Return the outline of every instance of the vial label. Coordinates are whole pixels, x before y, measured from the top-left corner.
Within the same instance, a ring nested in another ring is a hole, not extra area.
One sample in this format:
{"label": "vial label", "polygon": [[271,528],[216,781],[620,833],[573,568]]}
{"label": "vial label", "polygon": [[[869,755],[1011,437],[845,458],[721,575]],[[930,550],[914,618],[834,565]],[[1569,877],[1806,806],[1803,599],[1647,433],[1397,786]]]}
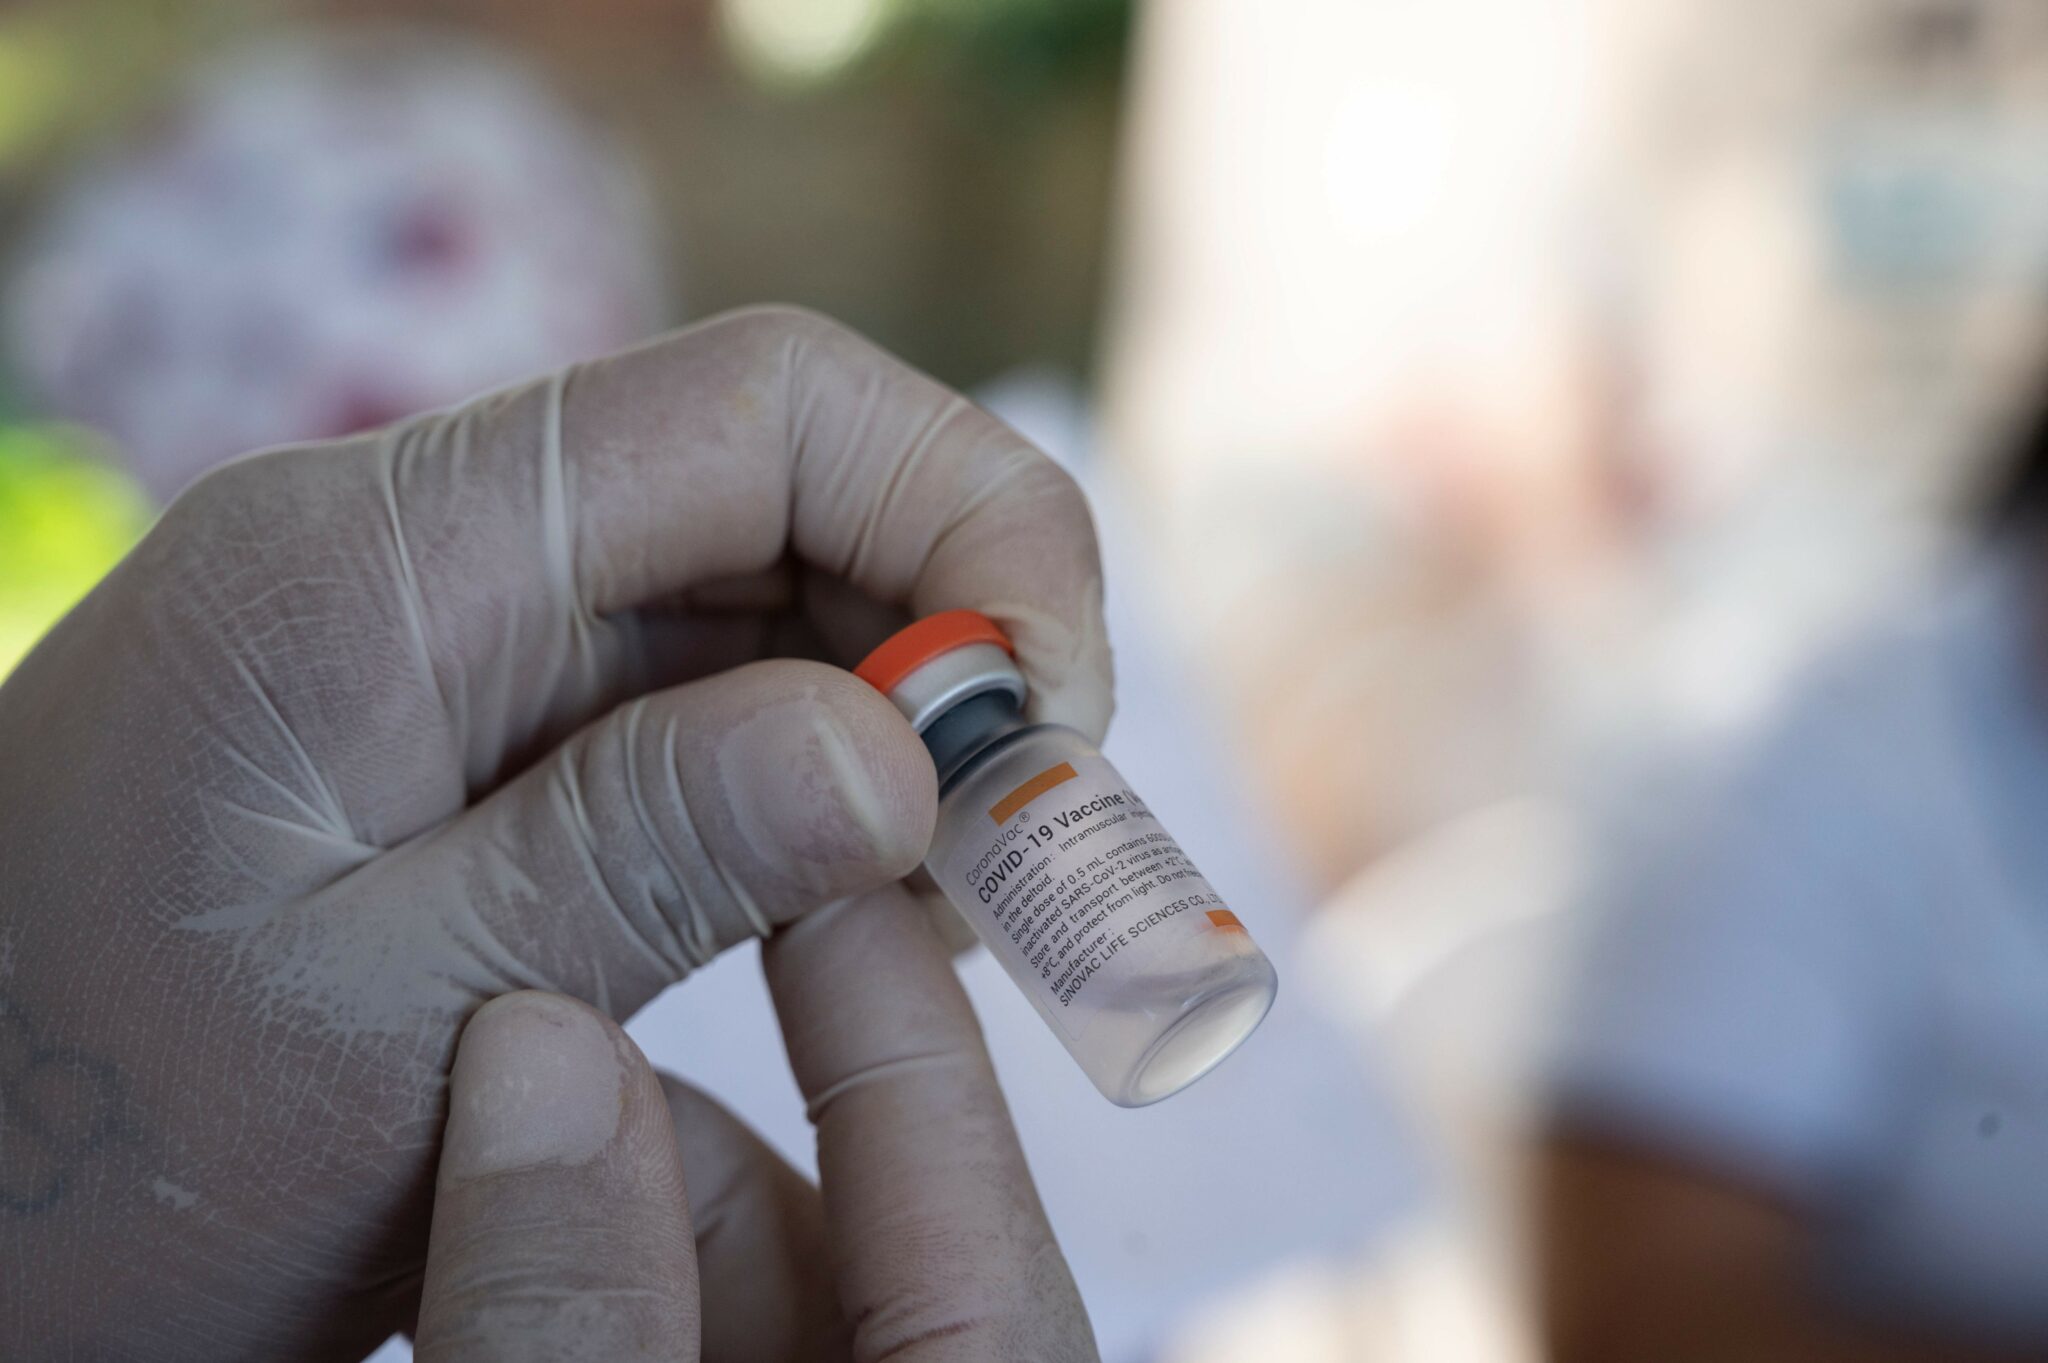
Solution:
{"label": "vial label", "polygon": [[[1235,938],[1251,950],[1244,928],[1108,760],[1094,755],[1053,764],[1012,788],[986,809],[988,837],[963,837],[934,874],[996,952],[1009,954],[1011,971],[1028,990],[1036,989],[1044,1012],[1074,1040],[1087,1030],[1095,995],[1107,992],[1128,1000],[1135,983],[1147,982],[1171,989],[1183,956],[1212,960],[1218,933]],[[1195,934],[1205,939],[1192,954]]]}

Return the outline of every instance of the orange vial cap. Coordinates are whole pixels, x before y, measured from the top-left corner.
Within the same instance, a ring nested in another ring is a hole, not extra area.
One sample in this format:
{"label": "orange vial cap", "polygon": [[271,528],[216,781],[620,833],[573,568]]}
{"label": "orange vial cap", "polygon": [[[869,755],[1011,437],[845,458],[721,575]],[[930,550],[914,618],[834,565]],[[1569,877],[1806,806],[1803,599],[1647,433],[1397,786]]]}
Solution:
{"label": "orange vial cap", "polygon": [[976,644],[995,644],[1014,656],[1014,648],[999,626],[982,613],[967,609],[954,609],[925,617],[905,627],[880,644],[854,670],[856,676],[887,695],[905,678],[927,662],[946,653]]}

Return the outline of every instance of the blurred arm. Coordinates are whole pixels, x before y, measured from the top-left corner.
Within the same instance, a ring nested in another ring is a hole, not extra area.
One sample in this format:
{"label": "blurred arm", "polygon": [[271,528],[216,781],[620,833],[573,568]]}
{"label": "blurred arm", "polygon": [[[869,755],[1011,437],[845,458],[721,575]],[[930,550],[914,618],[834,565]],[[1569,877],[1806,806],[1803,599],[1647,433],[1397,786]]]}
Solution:
{"label": "blurred arm", "polygon": [[1756,1189],[1657,1156],[1561,1138],[1544,1150],[1539,1179],[1539,1247],[1545,1356],[1557,1363],[1825,1363],[2011,1363],[2018,1355],[1972,1352],[1950,1343],[1916,1340],[1847,1319],[1830,1308],[1812,1288],[1810,1234],[1795,1212]]}

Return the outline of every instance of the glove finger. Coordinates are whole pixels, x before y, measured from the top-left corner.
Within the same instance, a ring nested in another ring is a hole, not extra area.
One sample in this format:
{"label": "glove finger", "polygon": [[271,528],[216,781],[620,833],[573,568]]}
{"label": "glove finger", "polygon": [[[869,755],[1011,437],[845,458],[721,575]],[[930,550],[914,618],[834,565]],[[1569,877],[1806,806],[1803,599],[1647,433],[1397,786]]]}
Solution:
{"label": "glove finger", "polygon": [[855,1358],[913,1363],[1019,1359],[1092,1360],[1097,1352],[1078,1292],[1043,1212],[974,1017],[945,951],[907,892],[894,885],[817,913],[768,942],[762,958],[794,1071],[816,1126],[826,1226],[843,1312],[855,1325]]}
{"label": "glove finger", "polygon": [[[819,657],[849,668],[890,635],[910,622],[909,614],[901,608],[880,602],[841,579],[814,570],[804,575],[801,586],[805,619],[815,622]],[[905,881],[949,951],[957,955],[979,944],[973,929],[942,894],[921,866]]]}
{"label": "glove finger", "polygon": [[630,1363],[698,1359],[698,1305],[694,1244],[677,1145],[662,1088],[637,1048],[609,1020],[570,999],[520,992],[496,999],[477,1012],[465,1029],[454,1065],[415,1354],[422,1363],[555,1363],[564,1358],[602,1358]]}
{"label": "glove finger", "polygon": [[384,433],[361,473],[382,505],[359,521],[392,541],[377,548],[402,590],[397,601],[454,724],[469,790],[488,789],[512,761],[587,720],[623,695],[609,621],[648,602],[673,600],[699,585],[769,571],[788,554],[914,614],[961,606],[985,610],[1010,630],[1039,715],[1099,736],[1110,712],[1109,653],[1103,629],[1099,559],[1090,514],[1073,480],[1016,434],[953,392],[832,322],[794,309],[756,309],[719,318],[659,341]]}
{"label": "glove finger", "polygon": [[[368,933],[365,913],[379,915],[402,940],[384,953],[426,957],[428,967],[410,969],[408,1006],[449,1013],[511,988],[544,988],[573,995],[620,1019],[724,949],[777,928],[818,905],[894,880],[918,865],[934,819],[935,785],[931,760],[908,726],[882,697],[846,673],[818,663],[785,659],[756,663],[636,700],[573,736],[540,763],[426,838],[397,849],[326,892],[293,919],[313,950],[323,935]],[[322,968],[332,991],[359,990],[368,1009],[389,992],[378,973]],[[348,999],[333,991],[322,1001],[337,1024],[354,1021]],[[331,912],[336,893],[364,912]]]}
{"label": "glove finger", "polygon": [[704,1311],[702,1342],[704,1363],[826,1363],[849,1356],[849,1330],[838,1308],[825,1246],[823,1210],[817,1189],[745,1125],[709,1096],[669,1075],[659,1075],[680,1144],[682,1165],[696,1231],[699,1282]]}

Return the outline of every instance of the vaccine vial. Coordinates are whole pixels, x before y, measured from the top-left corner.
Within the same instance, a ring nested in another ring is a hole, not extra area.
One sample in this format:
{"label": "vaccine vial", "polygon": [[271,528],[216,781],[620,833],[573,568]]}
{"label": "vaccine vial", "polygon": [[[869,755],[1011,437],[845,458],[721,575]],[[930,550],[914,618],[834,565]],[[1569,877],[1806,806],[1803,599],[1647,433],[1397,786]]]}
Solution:
{"label": "vaccine vial", "polygon": [[1277,992],[1276,972],[1239,921],[1127,782],[1084,736],[1063,726],[1028,722],[1022,715],[1027,687],[1001,628],[980,613],[957,609],[922,619],[889,638],[855,669],[907,716],[931,753],[939,777],[938,825],[924,866],[1103,1094],[1120,1106],[1143,1106],[1176,1093],[1216,1066],[1259,1026]]}

